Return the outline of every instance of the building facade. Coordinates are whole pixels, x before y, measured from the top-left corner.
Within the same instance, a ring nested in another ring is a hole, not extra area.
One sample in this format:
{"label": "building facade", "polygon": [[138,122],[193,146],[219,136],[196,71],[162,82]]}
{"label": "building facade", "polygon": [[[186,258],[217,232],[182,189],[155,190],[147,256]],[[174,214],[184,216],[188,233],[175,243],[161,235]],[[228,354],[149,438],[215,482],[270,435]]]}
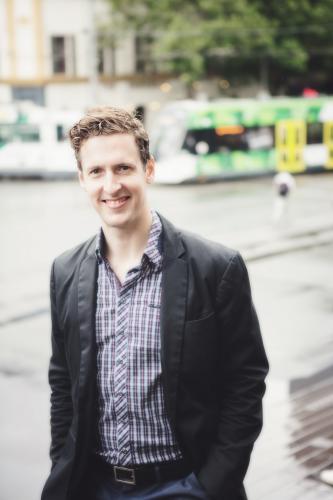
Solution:
{"label": "building facade", "polygon": [[28,100],[47,107],[66,109],[82,109],[92,105],[103,104],[126,106],[130,108],[141,106],[148,110],[157,110],[164,101],[185,97],[185,87],[177,80],[172,80],[151,67],[153,63],[149,56],[149,46],[145,41],[128,34],[113,44],[111,29],[101,30],[102,22],[109,17],[108,6],[103,0],[0,0],[0,102],[5,104]]}

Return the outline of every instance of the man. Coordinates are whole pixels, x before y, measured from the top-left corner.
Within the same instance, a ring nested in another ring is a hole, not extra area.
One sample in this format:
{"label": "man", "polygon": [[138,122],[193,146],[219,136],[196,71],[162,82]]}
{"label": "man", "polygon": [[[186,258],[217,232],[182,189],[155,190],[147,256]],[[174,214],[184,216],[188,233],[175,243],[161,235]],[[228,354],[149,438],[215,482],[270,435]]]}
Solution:
{"label": "man", "polygon": [[262,424],[262,401],[267,364],[256,314],[252,303],[247,271],[238,252],[176,229],[171,223],[149,208],[145,187],[153,181],[155,165],[149,150],[148,137],[140,121],[124,110],[106,107],[92,110],[70,129],[70,139],[77,158],[80,183],[100,217],[102,228],[97,236],[58,257],[52,266],[51,281],[52,350],[49,374],[51,389],[51,449],[52,469],[42,494],[42,500],[184,499],[246,500],[243,482],[254,441],[259,435]]}

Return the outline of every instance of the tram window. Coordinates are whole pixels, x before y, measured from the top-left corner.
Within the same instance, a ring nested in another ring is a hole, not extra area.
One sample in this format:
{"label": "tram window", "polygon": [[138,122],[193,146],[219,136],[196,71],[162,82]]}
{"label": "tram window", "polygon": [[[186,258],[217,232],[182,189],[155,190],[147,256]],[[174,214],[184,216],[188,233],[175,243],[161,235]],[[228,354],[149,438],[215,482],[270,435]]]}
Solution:
{"label": "tram window", "polygon": [[57,126],[56,124],[56,128],[57,142],[61,142],[65,140],[66,140],[66,133],[65,129],[63,125],[58,124]]}
{"label": "tram window", "polygon": [[268,150],[274,148],[274,134],[273,127],[253,127],[246,130],[246,139],[250,150]]}
{"label": "tram window", "polygon": [[13,138],[12,129],[12,125],[0,125],[0,144],[6,143],[12,140]]}
{"label": "tram window", "polygon": [[316,122],[312,123],[308,123],[307,126],[307,144],[319,144],[323,143],[323,128],[322,123]]}
{"label": "tram window", "polygon": [[189,130],[186,135],[182,148],[193,154],[197,154],[196,145],[200,142],[204,142],[209,146],[208,153],[212,154],[212,153],[244,150],[248,150],[248,146],[244,131],[236,133],[217,133],[216,129],[202,129],[200,130]]}
{"label": "tram window", "polygon": [[231,134],[226,134],[218,137],[218,151],[222,152],[230,150],[233,151],[245,151],[249,150],[248,145],[244,131],[243,133]]}
{"label": "tram window", "polygon": [[295,144],[298,145],[300,144],[300,129],[298,128],[296,128],[295,135]]}
{"label": "tram window", "polygon": [[178,154],[180,148],[183,140],[184,134],[182,124],[177,125],[176,123],[172,123],[172,126],[162,127],[160,128],[154,137],[151,148],[153,154],[156,160],[161,160],[170,157],[175,154]]}
{"label": "tram window", "polygon": [[218,151],[218,146],[217,137],[214,129],[206,129],[202,130],[189,130],[186,134],[182,148],[188,151],[192,154],[198,154],[197,152],[196,145],[201,142],[207,143],[208,147],[208,153],[213,153]]}
{"label": "tram window", "polygon": [[[205,142],[209,148],[208,153],[236,151],[261,150],[268,150],[274,148],[274,131],[273,127],[258,127],[244,128],[241,126],[226,126],[215,129],[188,130],[183,144],[183,148],[193,154],[197,154],[196,145],[200,142]],[[230,131],[234,128],[233,132]]]}
{"label": "tram window", "polygon": [[19,124],[14,126],[14,129],[13,134],[14,138],[22,142],[38,142],[40,139],[39,127],[37,125],[27,124]]}
{"label": "tram window", "polygon": [[287,131],[285,127],[284,127],[280,129],[281,137],[281,143],[282,145],[286,145],[287,143]]}
{"label": "tram window", "polygon": [[40,139],[39,127],[35,125],[29,124],[5,124],[0,126],[0,143],[6,143],[14,141],[25,142],[38,142]]}
{"label": "tram window", "polygon": [[288,153],[284,151],[279,153],[281,154],[279,155],[281,163],[287,163],[289,159]]}

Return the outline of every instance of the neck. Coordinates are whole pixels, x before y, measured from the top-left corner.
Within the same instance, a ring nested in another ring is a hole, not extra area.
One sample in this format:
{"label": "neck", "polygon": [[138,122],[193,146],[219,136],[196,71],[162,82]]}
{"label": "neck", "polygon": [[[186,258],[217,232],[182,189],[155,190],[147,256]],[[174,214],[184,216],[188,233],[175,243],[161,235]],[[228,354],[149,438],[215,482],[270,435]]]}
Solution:
{"label": "neck", "polygon": [[152,216],[150,210],[147,210],[143,217],[140,218],[132,227],[120,228],[114,228],[102,225],[106,243],[106,256],[110,262],[132,262],[139,263],[147,244],[152,222]]}

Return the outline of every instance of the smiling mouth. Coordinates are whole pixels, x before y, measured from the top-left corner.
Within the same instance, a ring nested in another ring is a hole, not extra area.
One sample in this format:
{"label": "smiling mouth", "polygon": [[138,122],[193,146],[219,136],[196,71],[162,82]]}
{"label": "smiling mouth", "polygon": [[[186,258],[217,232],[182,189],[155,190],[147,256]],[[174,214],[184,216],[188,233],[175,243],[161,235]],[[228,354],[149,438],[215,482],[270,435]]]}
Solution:
{"label": "smiling mouth", "polygon": [[125,204],[126,202],[130,197],[128,196],[124,196],[116,199],[105,199],[101,201],[106,204],[109,208],[119,208]]}

